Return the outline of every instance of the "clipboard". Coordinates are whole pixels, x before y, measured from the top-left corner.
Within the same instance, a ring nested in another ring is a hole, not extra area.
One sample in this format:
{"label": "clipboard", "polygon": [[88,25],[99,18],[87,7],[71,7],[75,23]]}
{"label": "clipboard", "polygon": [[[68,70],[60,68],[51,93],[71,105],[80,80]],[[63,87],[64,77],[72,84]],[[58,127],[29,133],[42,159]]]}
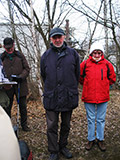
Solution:
{"label": "clipboard", "polygon": [[14,81],[0,81],[0,85],[13,85],[18,83]]}

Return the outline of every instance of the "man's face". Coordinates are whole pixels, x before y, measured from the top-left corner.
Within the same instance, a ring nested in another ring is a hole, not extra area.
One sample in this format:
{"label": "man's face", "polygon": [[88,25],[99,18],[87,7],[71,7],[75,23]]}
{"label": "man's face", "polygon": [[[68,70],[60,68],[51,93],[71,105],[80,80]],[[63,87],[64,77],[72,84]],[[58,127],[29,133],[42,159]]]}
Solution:
{"label": "man's face", "polygon": [[14,51],[14,43],[13,46],[10,48],[5,48],[5,45],[4,47],[7,53],[12,54]]}
{"label": "man's face", "polygon": [[66,36],[60,35],[56,35],[50,38],[50,39],[55,47],[60,48],[63,44],[65,37]]}

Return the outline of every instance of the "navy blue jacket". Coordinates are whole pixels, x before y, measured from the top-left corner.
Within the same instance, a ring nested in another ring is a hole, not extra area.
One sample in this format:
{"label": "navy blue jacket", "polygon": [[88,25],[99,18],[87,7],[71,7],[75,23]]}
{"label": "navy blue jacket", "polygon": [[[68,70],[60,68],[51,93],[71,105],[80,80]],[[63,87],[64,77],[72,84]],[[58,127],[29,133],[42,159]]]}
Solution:
{"label": "navy blue jacket", "polygon": [[43,100],[44,106],[46,110],[58,111],[62,112],[65,111],[69,111],[77,107],[78,105],[78,85],[80,74],[80,65],[79,56],[77,52],[73,49],[68,47],[67,46],[65,42],[61,50],[59,50],[55,47],[52,44],[50,49],[49,49],[42,55],[41,60],[41,75],[43,79],[44,83],[44,96]]}

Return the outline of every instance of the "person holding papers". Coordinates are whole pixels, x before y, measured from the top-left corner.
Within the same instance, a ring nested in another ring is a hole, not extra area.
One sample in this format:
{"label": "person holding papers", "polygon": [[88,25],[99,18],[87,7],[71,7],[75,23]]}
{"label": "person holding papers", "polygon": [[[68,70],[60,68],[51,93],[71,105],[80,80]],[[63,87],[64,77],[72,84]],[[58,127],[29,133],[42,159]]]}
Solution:
{"label": "person holding papers", "polygon": [[[9,37],[6,37],[3,42],[3,46],[5,49],[6,50],[2,53],[1,57],[3,64],[4,69],[8,79],[11,80],[11,78],[15,78],[14,79],[20,86],[20,94],[19,105],[20,109],[21,121],[22,130],[26,131],[30,131],[30,129],[27,124],[27,108],[26,97],[28,93],[27,78],[29,74],[30,70],[29,66],[25,57],[22,53],[16,50],[15,49],[15,44],[13,39]],[[18,94],[18,85],[12,85],[12,86],[10,89],[6,90],[6,92],[10,100],[10,104],[6,109],[7,114],[11,117],[11,110],[14,98],[14,94],[17,98]]]}

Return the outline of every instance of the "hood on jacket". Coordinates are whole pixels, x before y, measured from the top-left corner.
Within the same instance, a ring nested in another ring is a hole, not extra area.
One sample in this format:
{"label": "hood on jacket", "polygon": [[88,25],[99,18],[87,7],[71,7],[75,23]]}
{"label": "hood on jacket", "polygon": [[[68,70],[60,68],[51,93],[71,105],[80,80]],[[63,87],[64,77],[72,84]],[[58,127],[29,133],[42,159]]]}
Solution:
{"label": "hood on jacket", "polygon": [[96,42],[92,44],[90,50],[90,54],[95,50],[101,50],[104,54],[104,49],[103,45],[99,42]]}

